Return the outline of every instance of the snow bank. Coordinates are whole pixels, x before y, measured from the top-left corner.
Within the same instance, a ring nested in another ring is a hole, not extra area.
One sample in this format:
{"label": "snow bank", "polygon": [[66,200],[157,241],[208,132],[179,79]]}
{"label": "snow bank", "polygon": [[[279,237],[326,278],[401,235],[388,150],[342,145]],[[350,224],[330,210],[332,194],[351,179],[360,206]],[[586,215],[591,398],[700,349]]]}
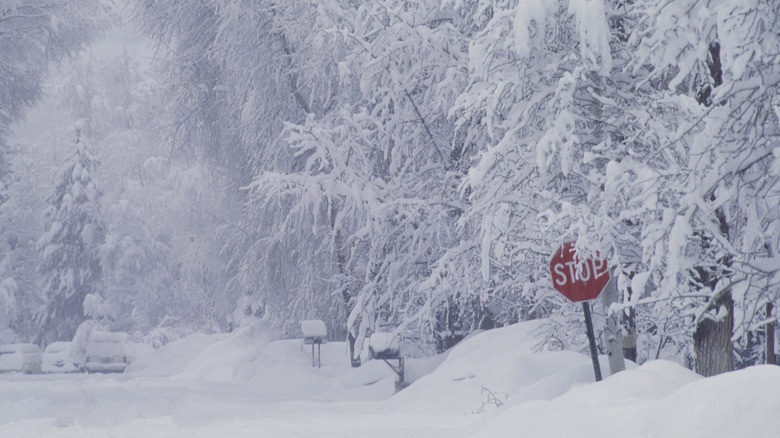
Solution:
{"label": "snow bank", "polygon": [[[311,346],[304,344],[302,339],[280,339],[281,333],[264,320],[213,342],[194,357],[187,359],[189,363],[173,378],[180,380],[216,383],[237,383],[248,388],[255,388],[266,396],[280,400],[381,400],[389,398],[394,392],[394,372],[382,362],[372,361],[358,368],[351,368],[346,342],[336,342],[320,345],[321,368],[312,368]],[[412,375],[420,372],[431,365],[414,364]]]}
{"label": "snow bank", "polygon": [[515,404],[509,407],[478,432],[473,437],[515,437],[520,429],[529,436],[622,438],[633,436],[662,437],[672,436],[721,437],[780,437],[780,416],[775,412],[780,404],[780,366],[758,366],[705,379],[671,362],[653,361],[638,368],[621,373],[596,384],[577,387],[563,395],[552,400]]}
{"label": "snow bank", "polygon": [[[130,364],[125,374],[148,377],[170,377],[185,384],[190,382],[236,384],[261,391],[268,397],[284,400],[300,399],[329,401],[336,400],[386,400],[394,394],[396,374],[381,360],[366,361],[360,368],[352,368],[346,342],[334,342],[321,345],[321,368],[312,368],[311,346],[304,344],[302,339],[279,339],[281,333],[266,322],[260,321],[244,329],[228,334],[211,335],[195,334],[168,344]],[[406,359],[406,382],[413,382],[436,369],[447,355],[439,355],[426,358]]]}
{"label": "snow bank", "polygon": [[[780,366],[760,366],[705,379],[669,361],[653,361],[594,383],[589,356],[572,352],[535,352],[541,322],[535,321],[489,331],[470,337],[446,354],[422,360],[407,358],[407,379],[418,381],[394,396],[394,373],[381,361],[369,361],[359,368],[351,368],[346,343],[334,342],[322,346],[322,368],[311,368],[311,348],[300,340],[276,340],[277,332],[263,323],[226,335],[194,335],[167,345],[128,367],[128,373],[111,375],[63,374],[34,375],[0,374],[0,422],[4,436],[173,438],[177,437],[393,437],[595,437],[780,437],[780,416],[774,412],[780,404]],[[603,371],[607,371],[606,358],[602,358]]]}

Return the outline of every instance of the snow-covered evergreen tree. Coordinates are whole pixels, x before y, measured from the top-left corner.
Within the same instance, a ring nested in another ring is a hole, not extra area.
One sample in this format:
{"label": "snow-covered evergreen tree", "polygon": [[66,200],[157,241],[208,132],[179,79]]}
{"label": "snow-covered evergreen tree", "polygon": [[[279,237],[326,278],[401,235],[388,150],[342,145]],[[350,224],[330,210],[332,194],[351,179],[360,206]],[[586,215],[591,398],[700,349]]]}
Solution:
{"label": "snow-covered evergreen tree", "polygon": [[84,303],[86,297],[91,294],[100,294],[101,274],[101,265],[98,251],[105,238],[105,228],[99,207],[100,192],[93,179],[97,163],[78,127],[73,151],[62,167],[60,180],[49,200],[49,206],[45,213],[45,232],[38,242],[41,259],[39,270],[43,292],[47,301],[37,316],[38,342],[46,344],[54,341],[72,339],[79,325],[85,320]]}

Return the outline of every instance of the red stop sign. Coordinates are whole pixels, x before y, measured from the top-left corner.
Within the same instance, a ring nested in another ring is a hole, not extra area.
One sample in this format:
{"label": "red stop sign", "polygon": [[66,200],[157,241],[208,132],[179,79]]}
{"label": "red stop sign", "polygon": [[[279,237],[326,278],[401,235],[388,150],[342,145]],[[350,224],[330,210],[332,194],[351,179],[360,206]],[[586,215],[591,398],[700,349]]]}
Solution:
{"label": "red stop sign", "polygon": [[610,275],[606,260],[599,258],[591,258],[581,262],[578,267],[574,257],[574,242],[564,242],[553,255],[550,261],[550,271],[552,275],[553,287],[573,302],[579,302],[594,299],[598,297],[610,279]]}

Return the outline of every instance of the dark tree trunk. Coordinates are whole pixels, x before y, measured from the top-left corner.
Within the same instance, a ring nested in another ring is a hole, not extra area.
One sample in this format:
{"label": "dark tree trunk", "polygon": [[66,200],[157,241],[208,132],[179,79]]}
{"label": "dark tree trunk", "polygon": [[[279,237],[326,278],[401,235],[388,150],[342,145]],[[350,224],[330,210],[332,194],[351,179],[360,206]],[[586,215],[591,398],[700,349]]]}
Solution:
{"label": "dark tree trunk", "polygon": [[637,344],[636,340],[637,336],[636,327],[636,313],[634,308],[631,308],[629,312],[629,316],[626,317],[624,326],[627,326],[627,332],[623,339],[623,352],[624,358],[632,361],[636,363],[637,361]]}
{"label": "dark tree trunk", "polygon": [[[733,344],[731,339],[734,325],[734,303],[730,290],[726,290],[712,302],[707,305],[706,311],[719,318],[706,318],[699,321],[696,326],[694,333],[694,367],[696,372],[701,375],[707,377],[734,370]],[[711,291],[715,290],[720,280],[730,275],[731,257],[726,255],[716,261],[717,268],[697,268],[701,284]],[[717,208],[714,212],[719,224],[719,230],[722,236],[728,239],[730,232],[728,222],[723,208]],[[708,246],[706,238],[703,242],[704,247]]]}
{"label": "dark tree trunk", "polygon": [[[330,217],[330,224],[331,228],[334,232],[334,241],[336,261],[339,273],[345,279],[348,275],[347,265],[348,261],[347,250],[341,231],[336,229],[335,222],[337,211],[336,201],[331,204]],[[361,366],[361,359],[355,355],[355,349],[356,337],[351,327],[347,327],[347,339],[349,350],[351,364],[352,368]],[[347,321],[354,306],[352,294],[349,287],[346,284],[341,292],[344,305],[345,317]]]}
{"label": "dark tree trunk", "polygon": [[[636,363],[637,361],[637,349],[636,310],[632,306],[629,310],[628,316],[624,314],[622,324],[625,331],[622,341],[623,354],[624,358]],[[626,301],[631,301],[634,292],[630,286],[626,288]],[[632,271],[629,275],[630,280],[634,277],[634,274]]]}
{"label": "dark tree trunk", "polygon": [[348,341],[350,357],[351,362],[351,366],[356,368],[361,366],[361,360],[360,356],[356,357],[354,353],[355,349],[355,345],[356,339],[351,330],[348,334]]}
{"label": "dark tree trunk", "polygon": [[731,339],[734,322],[733,316],[734,306],[731,294],[727,292],[714,303],[711,312],[715,314],[721,314],[724,310],[728,313],[720,320],[705,319],[697,324],[694,334],[695,372],[706,377],[712,376],[733,370],[733,345]]}
{"label": "dark tree trunk", "polygon": [[[770,322],[765,326],[766,334],[766,353],[765,364],[776,364],[776,360],[774,346],[775,342],[774,333],[774,322]],[[766,319],[771,321],[773,309],[773,303],[766,303]]]}

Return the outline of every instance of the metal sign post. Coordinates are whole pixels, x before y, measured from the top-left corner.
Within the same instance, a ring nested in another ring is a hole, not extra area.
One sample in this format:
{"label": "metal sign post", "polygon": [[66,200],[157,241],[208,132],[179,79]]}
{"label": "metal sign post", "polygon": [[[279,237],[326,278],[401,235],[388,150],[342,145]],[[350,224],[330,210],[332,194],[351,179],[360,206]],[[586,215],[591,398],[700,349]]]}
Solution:
{"label": "metal sign post", "polygon": [[553,287],[572,302],[582,302],[586,328],[594,370],[595,380],[599,381],[602,379],[590,309],[588,300],[597,299],[611,278],[606,261],[598,257],[585,260],[575,260],[574,242],[565,242],[556,250],[550,261],[550,270],[553,282]]}
{"label": "metal sign post", "polygon": [[586,329],[590,347],[590,351],[594,370],[595,380],[597,381],[601,381],[602,377],[599,363],[592,320],[589,303],[583,300],[582,305],[585,319]]}

